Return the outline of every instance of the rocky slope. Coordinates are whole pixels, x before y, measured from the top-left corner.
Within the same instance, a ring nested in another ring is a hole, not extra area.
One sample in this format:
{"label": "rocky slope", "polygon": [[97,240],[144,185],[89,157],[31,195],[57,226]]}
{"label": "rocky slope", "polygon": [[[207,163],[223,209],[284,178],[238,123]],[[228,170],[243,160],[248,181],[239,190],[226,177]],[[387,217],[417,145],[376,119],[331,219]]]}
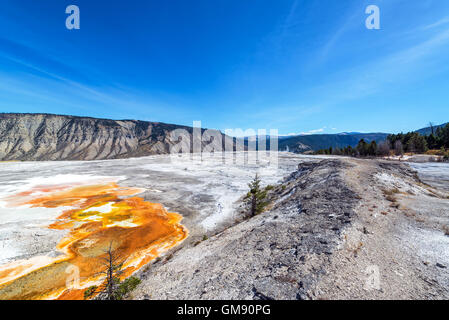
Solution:
{"label": "rocky slope", "polygon": [[[447,216],[448,194],[424,184],[407,165],[372,160],[332,159],[300,164],[297,171],[286,178],[284,182],[270,191],[271,207],[267,212],[239,223],[198,244],[190,244],[159,260],[138,275],[144,280],[132,297],[138,299],[444,299],[449,297],[449,257],[444,252],[449,240],[443,231],[449,220]],[[429,204],[421,206],[419,213],[414,210],[416,203]]]}
{"label": "rocky slope", "polygon": [[93,160],[136,157],[157,154],[169,154],[170,148],[176,142],[170,139],[170,133],[176,129],[186,129],[191,138],[193,128],[162,123],[130,120],[111,120],[69,116],[42,114],[0,114],[0,161],[11,160]]}
{"label": "rocky slope", "polygon": [[344,185],[340,172],[346,165],[338,161],[328,161],[323,163],[303,163],[299,170],[287,178],[284,183],[271,191],[270,196],[273,201],[271,211],[238,224],[195,246],[181,250],[168,261],[162,261],[154,265],[147,274],[143,274],[143,284],[137,293],[139,298],[171,299],[307,299],[309,289],[315,285],[317,275],[322,272],[338,242],[341,231],[351,220],[354,213],[353,208],[357,200],[355,193]]}

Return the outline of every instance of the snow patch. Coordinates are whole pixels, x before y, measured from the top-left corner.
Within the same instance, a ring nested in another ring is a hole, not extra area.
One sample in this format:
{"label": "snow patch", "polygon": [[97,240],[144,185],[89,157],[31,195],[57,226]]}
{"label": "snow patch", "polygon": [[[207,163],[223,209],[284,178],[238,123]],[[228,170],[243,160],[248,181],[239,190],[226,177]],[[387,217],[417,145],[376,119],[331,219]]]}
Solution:
{"label": "snow patch", "polygon": [[427,195],[429,195],[429,192],[424,188],[415,184],[410,183],[400,178],[388,173],[383,172],[381,173],[377,173],[375,176],[386,188],[391,189],[396,188],[401,191],[410,193],[411,192],[415,194],[419,193]]}

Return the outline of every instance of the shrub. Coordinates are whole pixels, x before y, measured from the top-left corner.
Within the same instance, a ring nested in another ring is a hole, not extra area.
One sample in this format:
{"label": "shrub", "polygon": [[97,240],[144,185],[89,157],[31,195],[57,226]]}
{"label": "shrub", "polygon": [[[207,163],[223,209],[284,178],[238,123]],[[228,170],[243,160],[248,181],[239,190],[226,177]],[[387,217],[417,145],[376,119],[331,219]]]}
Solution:
{"label": "shrub", "polygon": [[392,196],[392,195],[400,193],[400,190],[397,188],[392,188],[394,189],[384,190],[383,191],[384,195],[387,196]]}
{"label": "shrub", "polygon": [[90,287],[86,290],[84,292],[84,299],[87,300],[92,298],[97,292],[98,287],[96,286],[92,286]]}
{"label": "shrub", "polygon": [[446,151],[446,152],[443,157],[444,162],[445,161],[449,161],[449,151]]}
{"label": "shrub", "polygon": [[398,200],[393,196],[391,195],[387,195],[386,197],[386,201],[387,200],[394,203],[395,202]]}
{"label": "shrub", "polygon": [[443,225],[443,231],[446,236],[449,236],[449,225],[445,225],[444,227]]}
{"label": "shrub", "polygon": [[122,281],[124,282],[121,282],[117,290],[116,297],[117,300],[121,300],[126,297],[126,295],[132,291],[141,283],[140,279],[134,276],[132,276]]}
{"label": "shrub", "polygon": [[264,208],[267,206],[268,202],[266,202],[267,190],[262,190],[260,187],[261,180],[259,178],[257,174],[256,175],[252,182],[248,185],[250,189],[246,198],[250,201],[251,209],[251,216],[254,216],[263,212]]}

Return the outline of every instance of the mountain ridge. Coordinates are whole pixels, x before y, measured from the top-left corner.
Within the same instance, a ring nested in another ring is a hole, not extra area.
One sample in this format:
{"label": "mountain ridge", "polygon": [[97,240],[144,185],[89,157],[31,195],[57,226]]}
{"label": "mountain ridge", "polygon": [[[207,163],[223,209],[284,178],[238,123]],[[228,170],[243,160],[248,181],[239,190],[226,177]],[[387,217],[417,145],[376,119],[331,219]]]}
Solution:
{"label": "mountain ridge", "polygon": [[[193,128],[185,126],[164,123],[135,120],[117,120],[49,114],[0,113],[0,161],[17,160],[43,161],[48,160],[98,160],[137,157],[159,154],[166,154],[170,152],[170,148],[180,140],[174,141],[170,138],[170,134],[173,130],[180,129],[186,130],[180,138],[192,139]],[[225,137],[221,132],[212,130]],[[203,146],[207,144],[203,141]]]}
{"label": "mountain ridge", "polygon": [[[416,132],[420,133],[422,135],[430,135],[432,132],[432,127],[428,126],[430,127],[424,127],[426,128],[419,129],[414,132]],[[438,125],[433,125],[433,130],[436,130],[437,128],[441,128],[449,124],[449,122]]]}
{"label": "mountain ridge", "polygon": [[[359,132],[339,132],[341,133],[329,134],[304,134],[285,136],[278,136],[279,150],[282,151],[288,151],[297,153],[301,153],[320,150],[320,149],[337,148],[344,148],[348,146],[356,147],[359,141],[362,139],[369,143],[372,141],[378,143],[385,140],[392,133],[376,132],[367,133]],[[431,133],[431,129],[430,127],[414,130],[423,135],[427,135]],[[433,126],[435,131],[439,127],[444,127],[447,123]],[[245,142],[246,144],[249,137],[244,137]],[[266,136],[267,142],[272,137]]]}
{"label": "mountain ridge", "polygon": [[366,142],[376,141],[377,143],[385,140],[389,133],[363,133],[351,134],[347,134],[323,134],[307,135],[295,136],[279,141],[279,150],[285,151],[286,150],[293,152],[301,153],[309,151],[314,151],[331,147],[336,148],[343,148],[349,146],[355,147],[361,139],[365,139]]}
{"label": "mountain ridge", "polygon": [[[129,119],[117,120],[101,118],[42,113],[0,113],[0,161],[16,160],[31,161],[62,160],[97,160],[127,158],[169,153],[171,147],[179,142],[171,139],[170,134],[173,130],[184,129],[188,139],[192,139],[193,133],[193,128],[187,126],[156,122]],[[374,141],[378,143],[386,139],[389,133],[371,133],[343,132],[336,134],[316,134],[278,137],[278,150],[300,153],[333,147],[343,148],[349,145],[355,147],[361,138],[369,142]],[[249,137],[241,138],[229,137],[217,130],[211,130],[222,136],[222,147],[232,138],[233,151],[241,141],[248,146]],[[431,128],[423,128],[415,131],[425,135]],[[212,141],[202,141],[203,148]],[[270,136],[266,136],[268,148],[270,144]],[[193,152],[191,145],[189,150]]]}

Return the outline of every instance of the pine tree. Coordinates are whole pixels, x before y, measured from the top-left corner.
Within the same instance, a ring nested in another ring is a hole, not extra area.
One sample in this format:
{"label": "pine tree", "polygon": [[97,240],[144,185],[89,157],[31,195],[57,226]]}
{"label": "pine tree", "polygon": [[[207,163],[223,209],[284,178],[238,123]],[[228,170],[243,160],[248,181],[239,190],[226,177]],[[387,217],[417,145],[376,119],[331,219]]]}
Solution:
{"label": "pine tree", "polygon": [[364,139],[361,139],[358,144],[356,148],[358,153],[362,156],[366,156],[368,153],[368,145],[365,141]]}
{"label": "pine tree", "polygon": [[266,190],[262,190],[260,186],[261,181],[258,176],[258,174],[256,174],[256,175],[252,182],[248,184],[250,190],[247,196],[250,200],[251,206],[251,216],[254,216],[263,212],[264,208],[266,207],[267,203],[265,200],[266,199],[267,191]]}
{"label": "pine tree", "polygon": [[370,156],[375,156],[377,151],[377,145],[376,141],[373,140],[369,145],[367,149],[367,154]]}

